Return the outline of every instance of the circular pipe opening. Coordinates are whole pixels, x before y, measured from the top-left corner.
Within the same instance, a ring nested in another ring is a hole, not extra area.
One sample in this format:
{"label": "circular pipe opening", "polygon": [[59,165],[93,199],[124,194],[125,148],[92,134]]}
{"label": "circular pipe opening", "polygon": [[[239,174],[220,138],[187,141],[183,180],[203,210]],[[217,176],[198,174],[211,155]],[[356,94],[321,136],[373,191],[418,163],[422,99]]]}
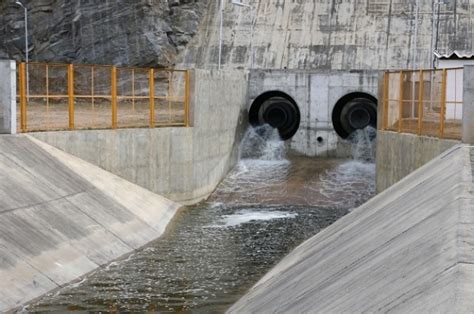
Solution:
{"label": "circular pipe opening", "polygon": [[360,106],[353,108],[348,112],[347,117],[349,123],[352,128],[357,129],[362,129],[366,127],[370,124],[370,115],[369,111],[365,108]]}
{"label": "circular pipe opening", "polygon": [[278,129],[280,135],[283,140],[291,139],[298,130],[300,122],[300,111],[295,101],[288,94],[278,91],[270,91],[262,94],[255,99],[252,104],[249,111],[249,121],[253,126],[267,124]]}
{"label": "circular pipe opening", "polygon": [[377,99],[369,94],[357,92],[346,95],[339,100],[334,107],[332,114],[333,125],[335,130],[340,137],[346,138],[355,131],[359,129],[363,129],[369,126],[376,128],[377,120]]}

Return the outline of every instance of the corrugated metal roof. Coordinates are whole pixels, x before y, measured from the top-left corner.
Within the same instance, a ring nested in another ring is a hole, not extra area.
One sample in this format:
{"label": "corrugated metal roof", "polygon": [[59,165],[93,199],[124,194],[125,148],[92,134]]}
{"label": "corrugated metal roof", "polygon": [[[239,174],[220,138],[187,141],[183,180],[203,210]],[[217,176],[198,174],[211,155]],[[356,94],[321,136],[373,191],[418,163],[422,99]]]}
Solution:
{"label": "corrugated metal roof", "polygon": [[446,54],[440,54],[439,52],[435,51],[434,52],[435,56],[439,59],[474,59],[474,53],[469,53],[471,54],[466,53],[462,53],[457,51],[454,51],[450,53]]}

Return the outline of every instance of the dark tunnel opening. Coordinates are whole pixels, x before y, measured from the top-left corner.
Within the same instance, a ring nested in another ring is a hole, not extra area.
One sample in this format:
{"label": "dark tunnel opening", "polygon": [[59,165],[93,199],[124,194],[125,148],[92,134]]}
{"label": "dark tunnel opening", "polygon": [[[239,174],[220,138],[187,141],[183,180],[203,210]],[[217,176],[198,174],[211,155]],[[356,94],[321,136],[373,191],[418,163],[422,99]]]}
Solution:
{"label": "dark tunnel opening", "polygon": [[251,125],[256,126],[266,124],[278,129],[280,135],[283,140],[287,140],[294,136],[298,129],[300,124],[300,112],[298,106],[292,97],[285,93],[280,91],[269,91],[262,94],[255,99],[252,104],[249,111],[249,121]]}
{"label": "dark tunnel opening", "polygon": [[333,125],[336,132],[341,138],[347,138],[355,131],[359,129],[363,129],[369,126],[376,128],[377,122],[377,99],[370,94],[359,92],[355,92],[346,95],[340,99],[339,99],[334,108],[332,114]]}

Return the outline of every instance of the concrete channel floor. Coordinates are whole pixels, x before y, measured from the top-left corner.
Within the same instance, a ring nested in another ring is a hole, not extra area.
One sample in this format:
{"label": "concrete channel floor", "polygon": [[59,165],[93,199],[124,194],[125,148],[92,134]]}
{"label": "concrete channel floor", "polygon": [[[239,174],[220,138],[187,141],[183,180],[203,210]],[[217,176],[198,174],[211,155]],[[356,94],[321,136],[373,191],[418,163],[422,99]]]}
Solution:
{"label": "concrete channel floor", "polygon": [[2,135],[0,141],[0,313],[16,309],[25,303],[65,284],[142,246],[160,236],[178,209],[180,205],[126,181],[101,169],[28,136],[20,135],[16,136]]}
{"label": "concrete channel floor", "polygon": [[311,313],[408,312],[412,313],[427,312],[474,312],[474,198],[473,171],[474,151],[473,147],[458,145],[443,154],[299,246],[266,275],[242,298],[230,309],[228,313]]}

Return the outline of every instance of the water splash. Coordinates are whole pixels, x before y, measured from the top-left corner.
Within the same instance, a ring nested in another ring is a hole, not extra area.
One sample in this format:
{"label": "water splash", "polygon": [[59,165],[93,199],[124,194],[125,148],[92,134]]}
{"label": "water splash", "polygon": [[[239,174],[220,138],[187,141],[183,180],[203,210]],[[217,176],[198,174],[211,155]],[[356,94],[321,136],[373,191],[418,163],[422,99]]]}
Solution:
{"label": "water splash", "polygon": [[246,159],[257,160],[277,161],[286,160],[286,151],[287,151],[285,143],[281,138],[279,134],[278,129],[274,128],[267,124],[255,127],[249,127],[246,132],[240,146],[240,160]]}
{"label": "water splash", "polygon": [[355,131],[350,135],[349,140],[352,144],[351,150],[352,158],[359,161],[373,163],[375,160],[375,147],[376,129],[369,126],[367,128]]}
{"label": "water splash", "polygon": [[335,169],[328,169],[320,177],[320,181],[322,182],[322,186],[319,192],[324,195],[329,199],[338,200],[336,205],[344,207],[350,210],[360,205],[375,194],[375,176],[376,172],[375,161],[375,146],[376,130],[370,126],[364,129],[355,131],[349,138],[352,144],[351,151],[353,159],[337,166]]}

